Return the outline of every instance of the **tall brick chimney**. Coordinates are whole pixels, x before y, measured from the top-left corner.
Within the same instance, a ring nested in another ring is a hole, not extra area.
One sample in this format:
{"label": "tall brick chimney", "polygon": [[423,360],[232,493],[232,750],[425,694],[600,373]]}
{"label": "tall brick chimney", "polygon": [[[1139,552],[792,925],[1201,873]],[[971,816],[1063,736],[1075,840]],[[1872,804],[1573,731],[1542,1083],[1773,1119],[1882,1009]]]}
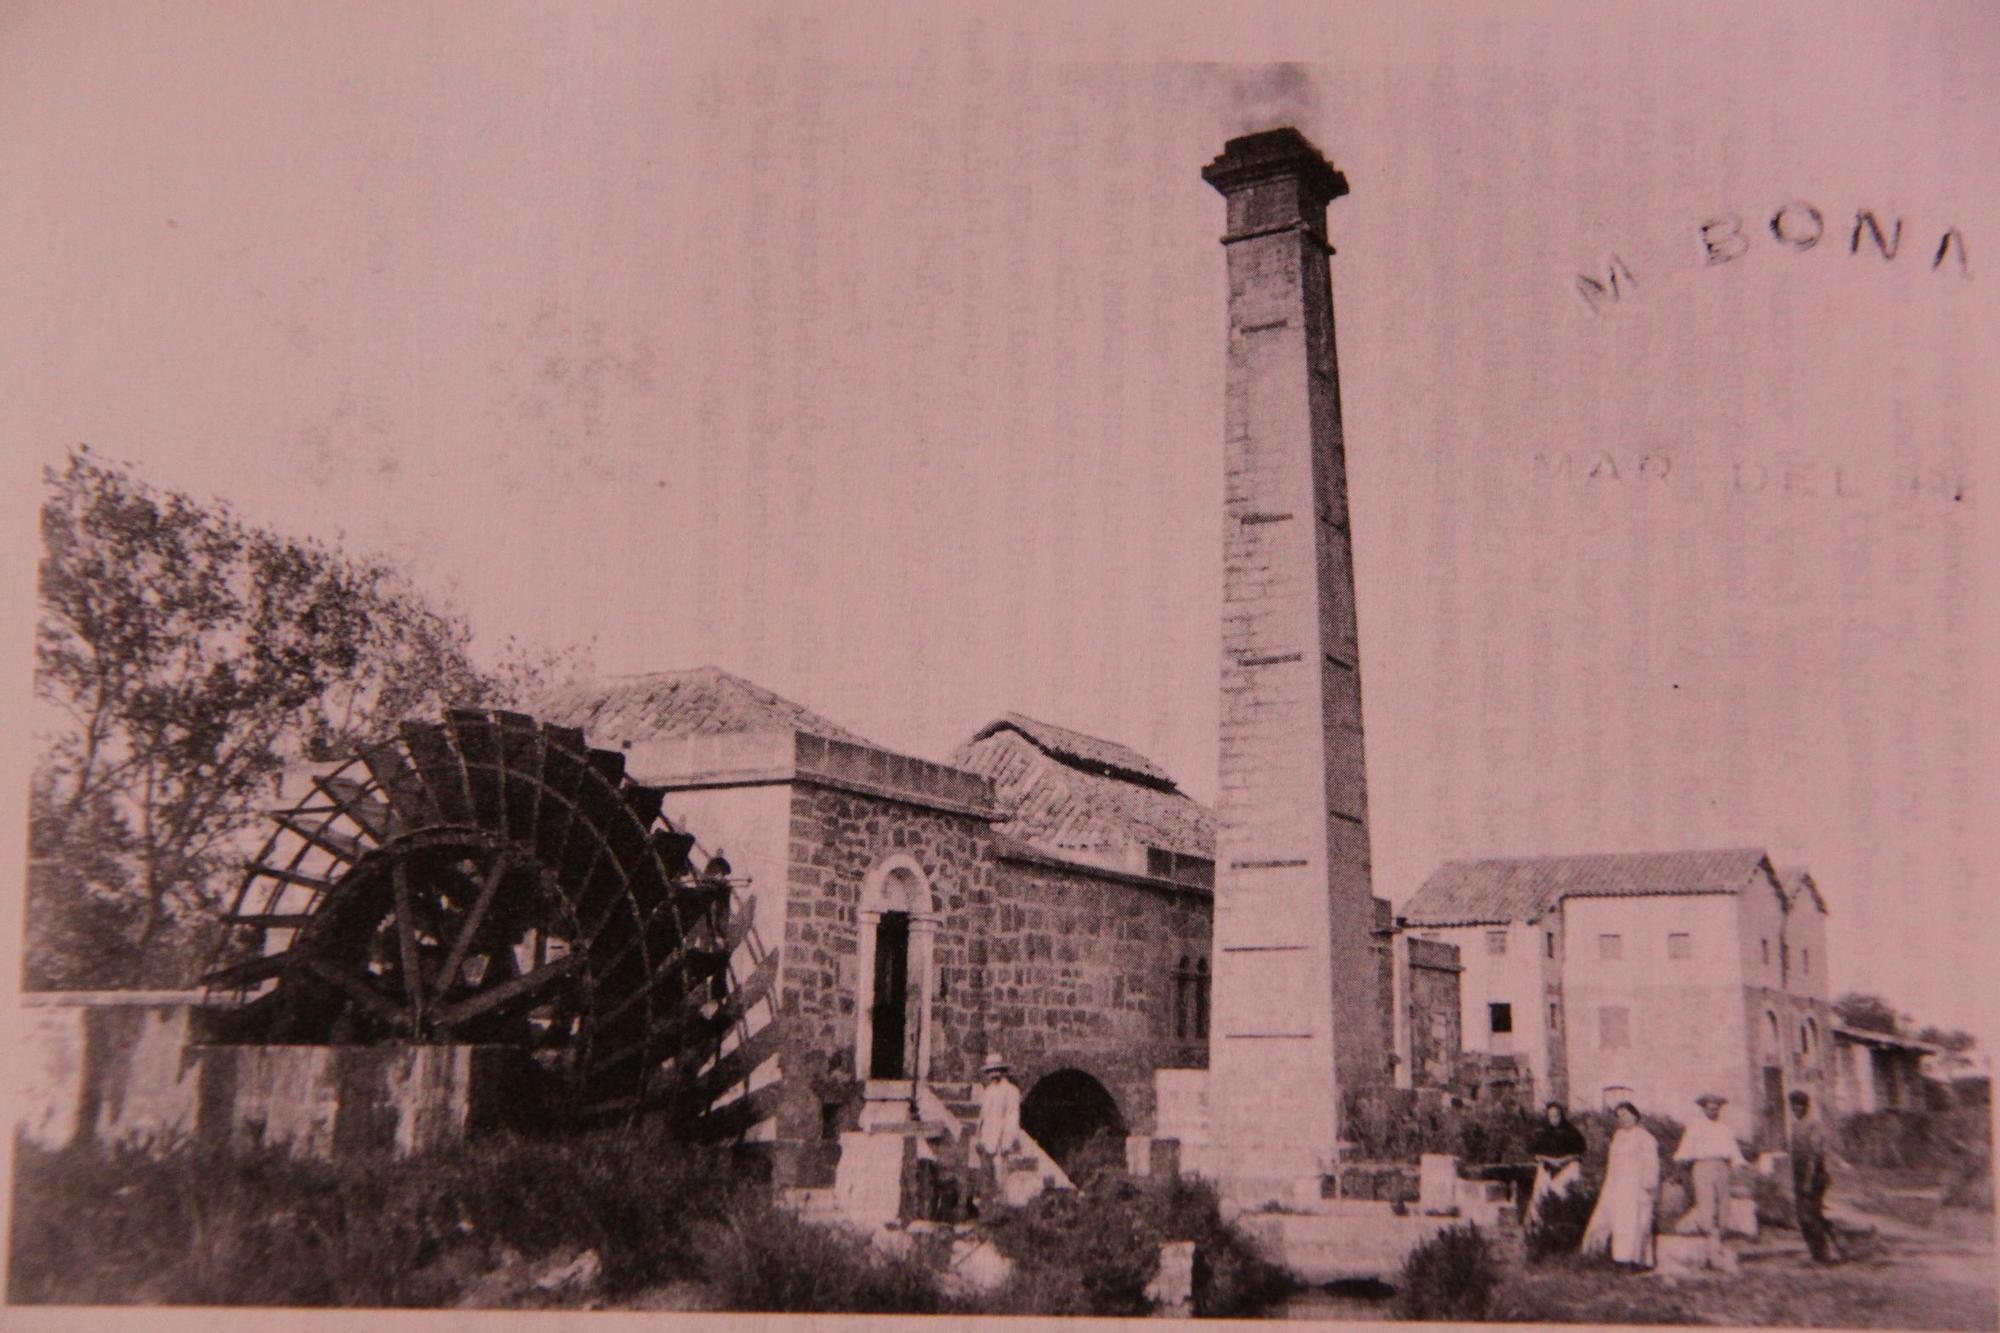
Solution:
{"label": "tall brick chimney", "polygon": [[1282,128],[1230,140],[1202,177],[1226,198],[1229,299],[1220,796],[1210,1068],[1210,1115],[1226,1192],[1244,1206],[1280,1196],[1332,1166],[1341,1137],[1341,1092],[1386,1080],[1386,1045],[1378,1010],[1356,618],[1325,208],[1347,191],[1345,179],[1297,129]]}

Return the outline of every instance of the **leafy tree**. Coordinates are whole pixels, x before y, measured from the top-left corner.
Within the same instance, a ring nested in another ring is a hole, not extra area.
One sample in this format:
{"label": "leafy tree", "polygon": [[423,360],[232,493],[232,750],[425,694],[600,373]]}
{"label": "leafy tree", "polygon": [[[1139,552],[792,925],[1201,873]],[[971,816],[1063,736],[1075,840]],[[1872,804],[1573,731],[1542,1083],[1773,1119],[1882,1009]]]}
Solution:
{"label": "leafy tree", "polygon": [[431,607],[391,567],[251,526],[226,508],[151,487],[81,447],[46,475],[35,691],[56,720],[32,781],[28,980],[31,986],[184,984],[194,943],[214,922],[227,871],[289,764],[335,756],[406,718],[457,704],[497,703],[577,662],[578,652],[539,656],[510,641],[511,664],[505,673],[483,672],[472,662],[465,623]]}
{"label": "leafy tree", "polygon": [[1879,996],[1850,992],[1834,1001],[1832,1007],[1838,1019],[1849,1026],[1899,1036],[1902,1031],[1902,1018],[1891,1004]]}
{"label": "leafy tree", "polygon": [[1934,1026],[1925,1026],[1916,1035],[1917,1040],[1935,1045],[1950,1056],[1965,1057],[1977,1043],[1976,1036],[1963,1030],[1944,1030]]}

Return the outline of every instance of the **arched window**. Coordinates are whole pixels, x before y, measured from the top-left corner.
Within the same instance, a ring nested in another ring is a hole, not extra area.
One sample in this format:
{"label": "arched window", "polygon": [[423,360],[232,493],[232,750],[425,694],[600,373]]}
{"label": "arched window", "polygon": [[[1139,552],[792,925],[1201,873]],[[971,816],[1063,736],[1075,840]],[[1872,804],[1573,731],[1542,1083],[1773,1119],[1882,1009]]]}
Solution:
{"label": "arched window", "polygon": [[1801,1055],[1810,1057],[1814,1052],[1817,1042],[1817,1030],[1815,1021],[1809,1017],[1801,1024],[1799,1031]]}
{"label": "arched window", "polygon": [[1782,1056],[1782,1042],[1779,1021],[1774,1011],[1766,1011],[1768,1042],[1767,1049],[1771,1062],[1776,1062]]}
{"label": "arched window", "polygon": [[1194,1035],[1199,1039],[1206,1039],[1209,1034],[1210,1002],[1210,987],[1209,966],[1207,959],[1198,960],[1195,987],[1195,1012]]}
{"label": "arched window", "polygon": [[1194,976],[1189,957],[1182,955],[1174,971],[1173,985],[1174,1034],[1177,1041],[1189,1038],[1193,1022],[1193,986]]}

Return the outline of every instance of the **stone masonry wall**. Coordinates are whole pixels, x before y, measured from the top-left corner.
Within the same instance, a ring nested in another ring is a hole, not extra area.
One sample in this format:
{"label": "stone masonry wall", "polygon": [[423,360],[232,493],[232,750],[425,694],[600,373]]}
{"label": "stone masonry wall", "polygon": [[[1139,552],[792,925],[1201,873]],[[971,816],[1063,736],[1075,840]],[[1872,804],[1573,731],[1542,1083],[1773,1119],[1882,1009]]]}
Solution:
{"label": "stone masonry wall", "polygon": [[1130,1134],[1152,1134],[1155,1116],[1154,1069],[1206,1067],[1207,1041],[1192,1034],[1176,1037],[1174,976],[1182,960],[1209,961],[1211,899],[1204,893],[1152,888],[1104,879],[1036,862],[1008,861],[996,881],[996,920],[987,948],[987,1036],[1012,1060],[1022,1090],[1031,1094],[1035,1080],[1058,1069],[1074,1067],[1096,1078],[1116,1099]]}
{"label": "stone masonry wall", "polygon": [[935,939],[934,1039],[931,1068],[933,1082],[969,1079],[983,1044],[978,1002],[984,960],[978,941],[991,914],[995,867],[985,854],[990,827],[977,818],[801,782],[793,788],[780,1012],[786,1025],[786,1095],[777,1130],[781,1138],[816,1138],[818,1113],[810,1087],[812,1075],[826,1069],[829,1055],[841,1055],[850,1069],[860,1018],[873,979],[859,976],[859,914],[864,879],[877,863],[898,851],[912,855],[922,867],[943,918]]}
{"label": "stone masonry wall", "polygon": [[1412,1064],[1412,1087],[1449,1087],[1457,1068],[1462,1045],[1459,984],[1460,970],[1457,948],[1442,942],[1404,936],[1409,953],[1407,1010]]}
{"label": "stone masonry wall", "polygon": [[971,1083],[989,1050],[1008,1055],[1024,1093],[1045,1073],[1072,1067],[1096,1077],[1116,1099],[1131,1133],[1149,1133],[1154,1113],[1153,1070],[1206,1065],[1206,1039],[1175,1036],[1174,974],[1181,961],[1209,961],[1211,899],[1207,893],[1170,886],[1153,887],[1029,858],[1002,856],[992,827],[978,817],[801,781],[793,785],[779,1009],[786,1029],[778,1139],[809,1143],[821,1137],[819,1085],[830,1062],[849,1072],[874,978],[861,975],[860,914],[864,880],[881,861],[900,852],[914,857],[929,882],[941,919],[934,941],[930,1078],[934,1084]]}

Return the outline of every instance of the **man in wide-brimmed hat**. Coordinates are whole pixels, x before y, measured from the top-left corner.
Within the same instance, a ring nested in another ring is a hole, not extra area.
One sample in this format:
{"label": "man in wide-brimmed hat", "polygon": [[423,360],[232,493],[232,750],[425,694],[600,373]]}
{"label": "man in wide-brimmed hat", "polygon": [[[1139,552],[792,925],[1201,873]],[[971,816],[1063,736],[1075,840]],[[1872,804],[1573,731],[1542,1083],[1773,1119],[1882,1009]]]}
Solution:
{"label": "man in wide-brimmed hat", "polygon": [[1689,1123],[1675,1152],[1675,1160],[1690,1162],[1694,1197],[1693,1207],[1674,1225],[1679,1234],[1699,1234],[1706,1237],[1711,1255],[1720,1248],[1723,1231],[1723,1213],[1729,1196],[1732,1170],[1746,1165],[1734,1133],[1719,1117],[1727,1098],[1715,1092],[1704,1092],[1694,1100],[1703,1113]]}
{"label": "man in wide-brimmed hat", "polygon": [[979,1118],[973,1141],[972,1165],[980,1169],[982,1182],[989,1178],[995,1186],[1001,1184],[1005,1157],[1019,1149],[1022,1135],[1020,1123],[1020,1091],[1009,1077],[1010,1067],[1003,1056],[996,1052],[989,1054],[982,1067],[983,1085],[979,1093]]}

